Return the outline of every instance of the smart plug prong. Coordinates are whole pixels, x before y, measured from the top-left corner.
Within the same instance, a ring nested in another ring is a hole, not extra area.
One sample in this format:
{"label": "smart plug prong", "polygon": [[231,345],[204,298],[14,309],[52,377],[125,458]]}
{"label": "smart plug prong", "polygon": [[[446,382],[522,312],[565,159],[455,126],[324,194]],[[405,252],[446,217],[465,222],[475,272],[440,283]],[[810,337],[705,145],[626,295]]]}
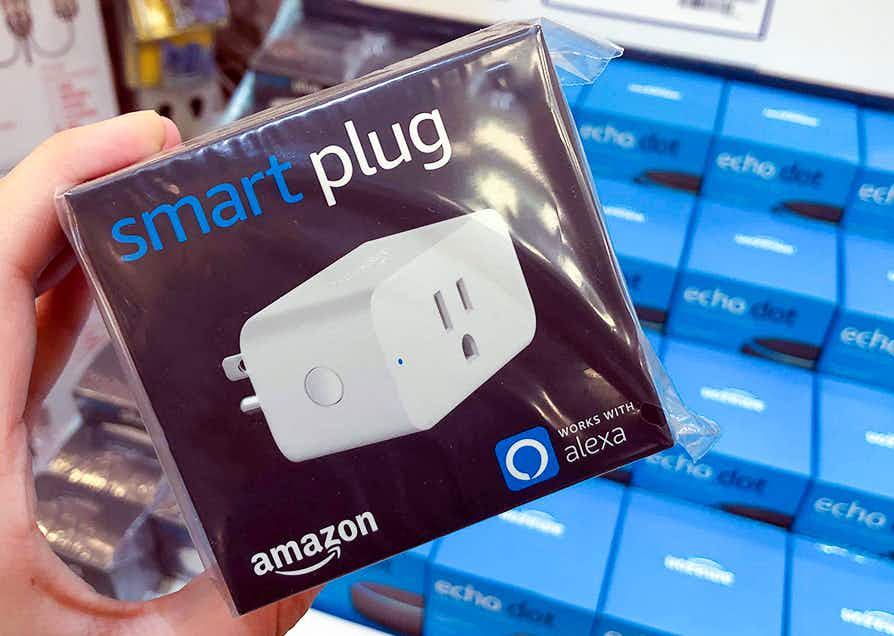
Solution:
{"label": "smart plug prong", "polygon": [[365,242],[247,319],[240,333],[240,353],[223,359],[223,370],[230,381],[250,379],[255,395],[244,398],[239,405],[244,414],[261,410],[279,450],[291,461],[303,461],[429,429],[439,422],[531,343],[537,326],[534,307],[508,225],[503,215],[493,210],[482,210]]}
{"label": "smart plug prong", "polygon": [[222,362],[222,366],[226,376],[231,381],[238,381],[246,379],[249,377],[241,353],[226,357]]}
{"label": "smart plug prong", "polygon": [[243,398],[240,403],[240,409],[243,413],[248,414],[255,412],[261,409],[260,402],[256,395],[254,395]]}

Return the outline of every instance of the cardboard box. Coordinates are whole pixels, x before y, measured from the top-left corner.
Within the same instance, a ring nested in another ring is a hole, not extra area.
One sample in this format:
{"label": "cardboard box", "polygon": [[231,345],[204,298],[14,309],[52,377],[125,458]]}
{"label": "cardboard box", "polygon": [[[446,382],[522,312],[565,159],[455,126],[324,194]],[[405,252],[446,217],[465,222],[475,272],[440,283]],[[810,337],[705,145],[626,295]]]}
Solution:
{"label": "cardboard box", "polygon": [[894,389],[894,243],[852,235],[843,235],[842,240],[842,275],[843,279],[841,305],[831,328],[820,365],[823,371]]}
{"label": "cardboard box", "polygon": [[813,426],[813,377],[808,371],[788,368],[770,362],[668,338],[663,361],[682,398],[698,413],[719,423],[724,433],[711,451],[699,462],[692,462],[682,449],[674,448],[633,464],[633,485],[722,508],[728,511],[783,526],[791,524],[810,481]]}
{"label": "cardboard box", "polygon": [[789,597],[789,636],[857,636],[874,633],[887,634],[894,633],[894,562],[869,556],[840,547],[793,535],[790,539],[791,560]]}
{"label": "cardboard box", "polygon": [[695,201],[692,195],[663,188],[646,187],[605,179],[597,179],[597,189],[612,243],[639,318],[643,321],[657,325],[663,324],[667,316],[687,237]]}
{"label": "cardboard box", "polygon": [[699,190],[721,100],[724,82],[718,78],[650,64],[620,60],[611,63],[598,83],[586,91],[577,102],[575,110],[578,128],[593,175],[631,180],[695,192]]}
{"label": "cardboard box", "polygon": [[773,360],[809,367],[814,366],[818,358],[837,304],[837,251],[836,234],[832,226],[793,218],[784,218],[769,212],[739,209],[704,200],[699,207],[689,253],[680,276],[668,323],[668,333],[707,342]]}
{"label": "cardboard box", "polygon": [[729,85],[718,136],[713,145],[703,191],[706,196],[748,206],[779,210],[810,218],[838,222],[848,200],[859,159],[859,141],[857,123],[857,108],[851,104],[773,88],[732,81]]}
{"label": "cardboard box", "polygon": [[[0,31],[0,49],[4,58],[0,63],[0,84],[15,92],[0,103],[0,176],[10,169],[44,139],[61,130],[115,116],[118,110],[106,45],[105,35],[98,4],[95,0],[79,0],[73,13],[65,10],[69,3],[38,2],[9,4],[10,13],[18,8],[27,12],[28,19],[16,20],[9,15]],[[12,21],[19,25],[14,31],[11,27]]]}
{"label": "cardboard box", "polygon": [[629,498],[605,600],[601,608],[595,636],[664,636],[668,634],[685,634],[689,636],[751,636],[755,634],[781,634],[783,626],[785,571],[785,531],[772,526],[687,503],[669,500],[634,488]]}
{"label": "cardboard box", "polygon": [[502,514],[444,538],[435,553],[430,576],[425,628],[426,636],[467,636],[471,634],[590,635],[612,547],[612,541],[624,491],[621,486],[604,480],[591,480]]}
{"label": "cardboard box", "polygon": [[820,375],[818,382],[817,466],[815,480],[805,499],[794,526],[796,531],[838,543],[856,546],[873,552],[894,556],[894,473],[891,469],[894,464],[894,394],[855,383]]}
{"label": "cardboard box", "polygon": [[418,636],[422,634],[425,608],[426,576],[428,569],[428,560],[438,542],[430,542],[328,583],[320,593],[314,603],[315,608],[370,627],[387,630],[391,633]]}
{"label": "cardboard box", "polygon": [[844,217],[844,223],[848,228],[889,237],[894,236],[894,113],[863,109],[860,113],[861,137],[861,166],[857,174],[849,204]]}

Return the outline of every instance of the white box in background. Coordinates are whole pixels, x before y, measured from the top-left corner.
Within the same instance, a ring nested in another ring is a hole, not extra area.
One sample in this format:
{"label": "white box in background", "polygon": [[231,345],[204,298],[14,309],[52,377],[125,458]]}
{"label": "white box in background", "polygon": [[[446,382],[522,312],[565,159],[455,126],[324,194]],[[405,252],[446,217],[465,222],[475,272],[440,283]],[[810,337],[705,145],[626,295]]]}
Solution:
{"label": "white box in background", "polygon": [[894,97],[894,74],[888,72],[889,61],[894,53],[894,38],[884,37],[885,27],[894,17],[894,3],[877,0],[788,0],[772,2],[767,0],[453,0],[449,2],[424,2],[420,0],[357,0],[362,4],[380,8],[401,10],[471,23],[486,24],[502,20],[543,16],[585,33],[598,34],[631,49],[685,58],[696,63],[709,62],[732,66],[772,77],[788,79],[890,98]]}
{"label": "white box in background", "polygon": [[15,13],[7,4],[3,5],[0,23],[0,86],[5,90],[4,99],[0,100],[0,175],[9,170],[37,144],[57,131],[114,116],[118,110],[106,45],[106,39],[97,1],[93,0],[45,0],[24,5],[31,13]]}

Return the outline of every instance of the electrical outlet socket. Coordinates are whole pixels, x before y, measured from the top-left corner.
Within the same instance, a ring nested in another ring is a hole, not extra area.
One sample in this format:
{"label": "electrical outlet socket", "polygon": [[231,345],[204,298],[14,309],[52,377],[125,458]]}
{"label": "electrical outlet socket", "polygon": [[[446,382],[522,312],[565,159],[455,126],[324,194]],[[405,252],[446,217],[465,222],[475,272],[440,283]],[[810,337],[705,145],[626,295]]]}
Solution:
{"label": "electrical outlet socket", "polygon": [[242,400],[243,411],[261,409],[280,452],[291,461],[303,461],[432,428],[529,344],[537,327],[534,307],[505,219],[494,210],[485,210],[364,243],[247,320],[240,333],[240,353],[223,361],[223,368],[230,380],[250,379],[256,395]]}

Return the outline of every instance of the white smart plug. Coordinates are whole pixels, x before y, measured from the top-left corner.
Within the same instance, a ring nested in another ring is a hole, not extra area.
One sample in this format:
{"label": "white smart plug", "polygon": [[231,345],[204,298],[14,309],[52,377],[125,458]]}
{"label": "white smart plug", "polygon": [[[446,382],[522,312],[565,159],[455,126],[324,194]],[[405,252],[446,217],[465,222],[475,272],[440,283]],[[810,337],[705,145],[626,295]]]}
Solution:
{"label": "white smart plug", "polygon": [[531,342],[536,328],[535,310],[506,222],[498,212],[485,210],[364,243],[247,320],[240,333],[240,354],[228,357],[222,365],[230,380],[249,378],[256,394],[242,401],[243,412],[261,408],[278,448],[291,462],[306,460],[429,429],[460,404]]}

